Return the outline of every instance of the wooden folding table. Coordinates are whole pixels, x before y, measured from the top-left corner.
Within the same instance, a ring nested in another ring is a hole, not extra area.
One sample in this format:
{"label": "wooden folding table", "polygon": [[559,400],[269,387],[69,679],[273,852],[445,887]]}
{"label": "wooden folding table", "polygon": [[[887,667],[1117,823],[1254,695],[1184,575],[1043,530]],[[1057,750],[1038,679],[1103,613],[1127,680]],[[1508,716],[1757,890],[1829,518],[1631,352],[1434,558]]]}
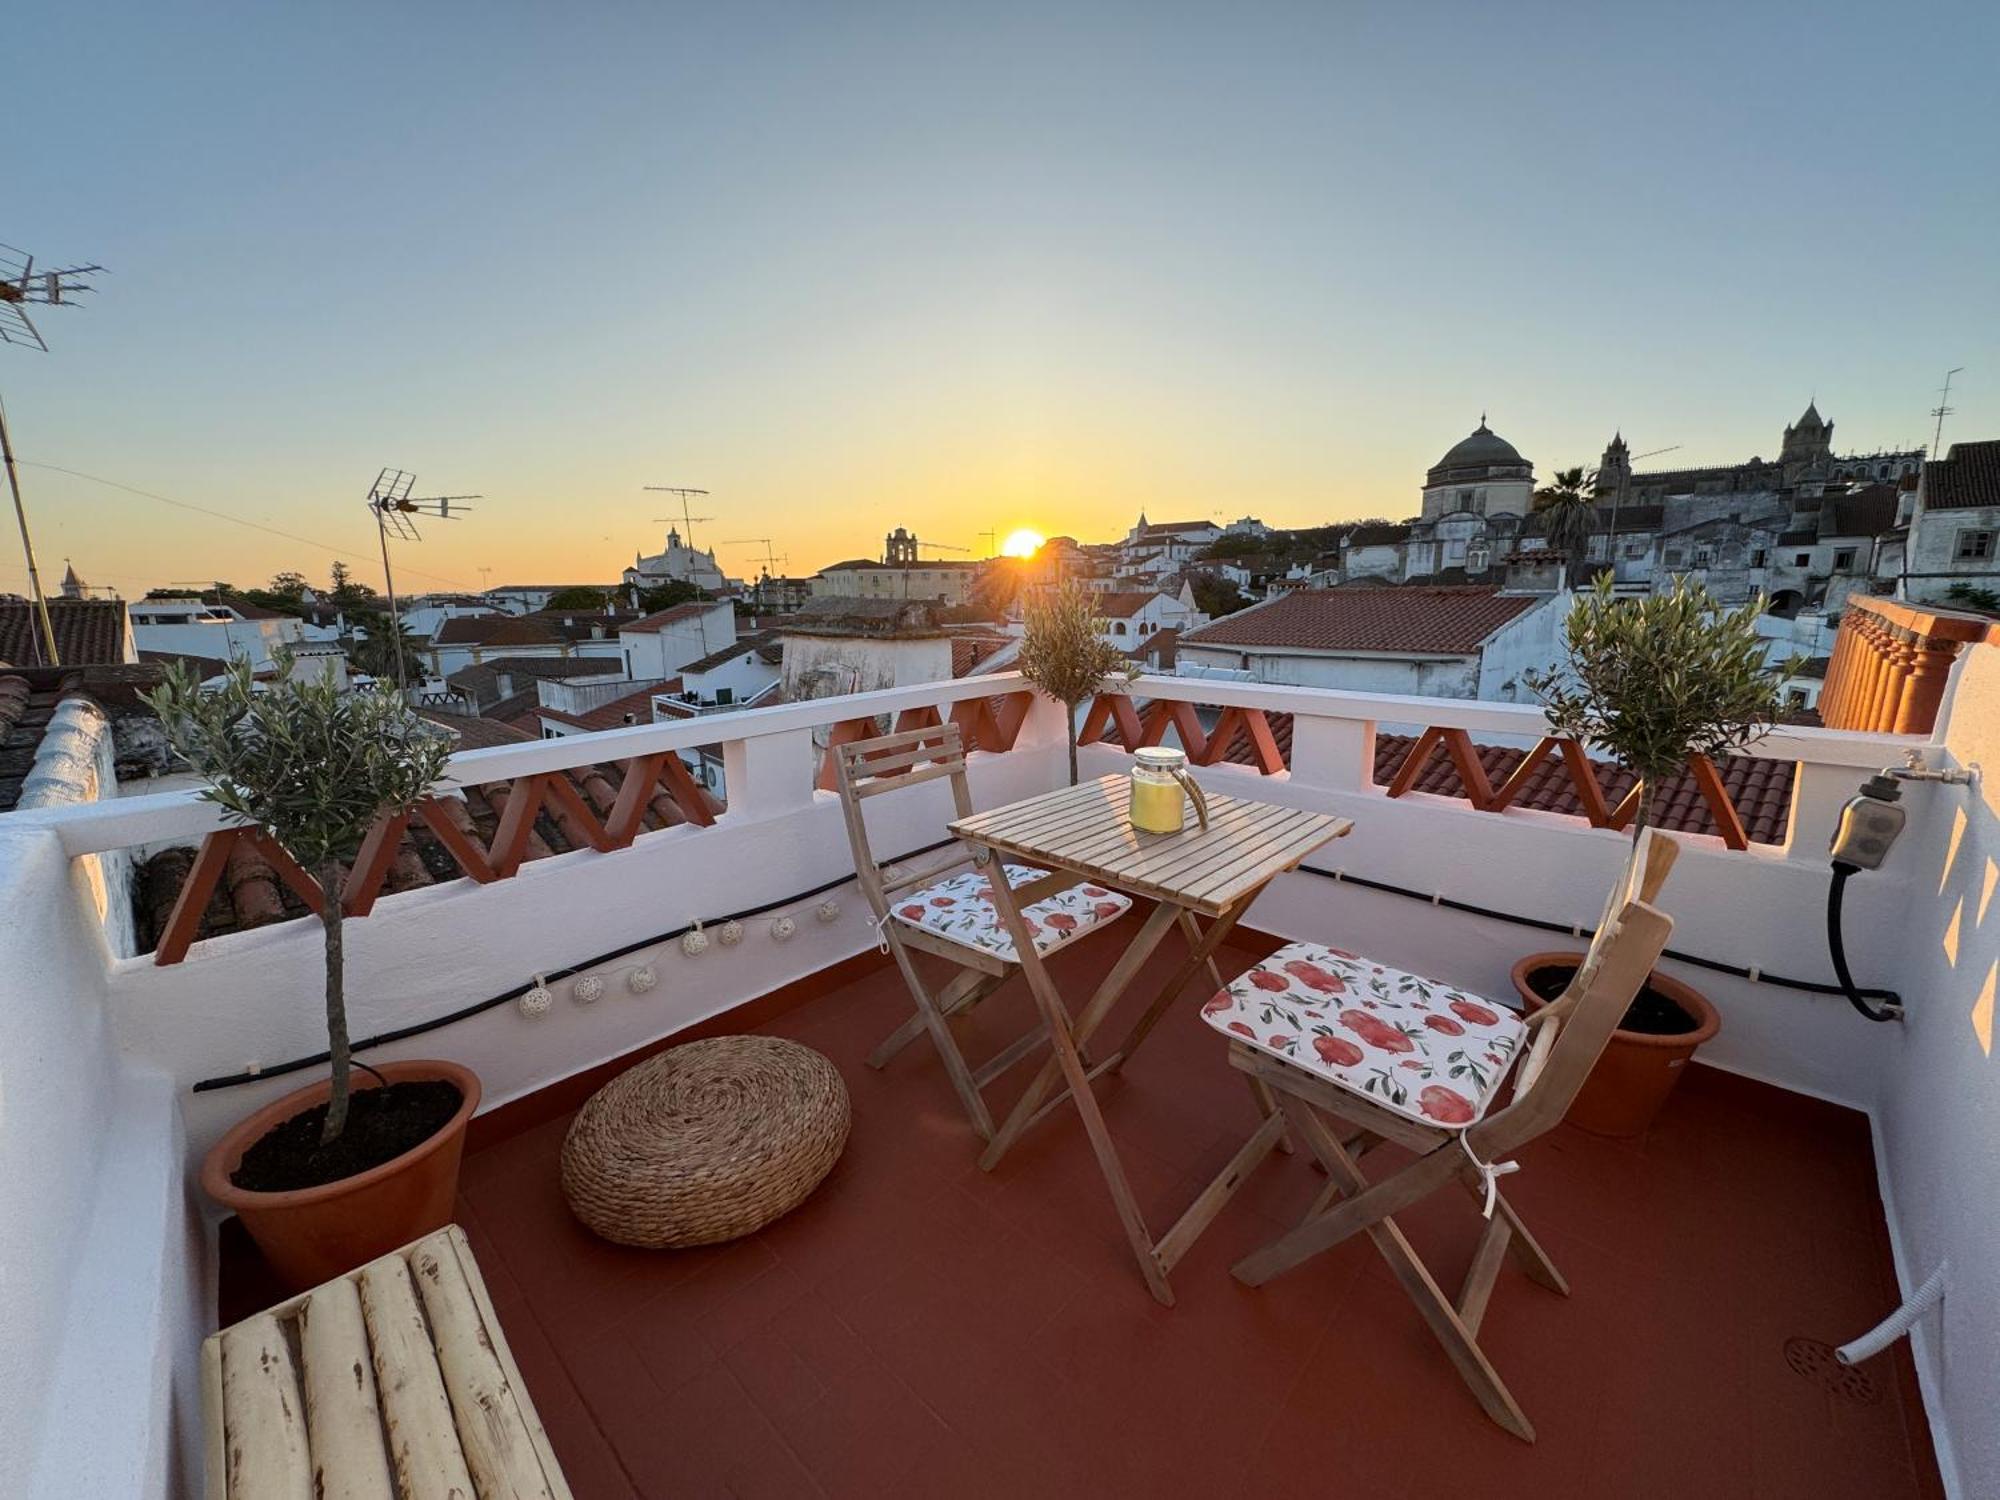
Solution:
{"label": "wooden folding table", "polygon": [[[1352,827],[1349,819],[1210,792],[1208,828],[1200,828],[1190,805],[1182,832],[1158,835],[1136,830],[1128,819],[1128,777],[1115,774],[951,822],[950,831],[990,857],[984,865],[993,901],[1048,1030],[1052,1053],[980,1158],[990,1171],[1027,1128],[1069,1099],[1074,1101],[1142,1274],[1157,1300],[1173,1305],[1166,1274],[1221,1204],[1205,1194],[1157,1244],[1151,1238],[1090,1087],[1091,1079],[1123,1066],[1197,971],[1206,965],[1214,975],[1213,954],[1267,884]],[[1001,870],[1008,860],[1076,875],[1153,901],[1153,911],[1079,1013],[1072,1018],[1038,953],[1020,903]],[[1179,924],[1190,950],[1114,1053],[1088,1065],[1080,1052],[1169,929]],[[1271,1101],[1260,1094],[1259,1104],[1270,1114]]]}

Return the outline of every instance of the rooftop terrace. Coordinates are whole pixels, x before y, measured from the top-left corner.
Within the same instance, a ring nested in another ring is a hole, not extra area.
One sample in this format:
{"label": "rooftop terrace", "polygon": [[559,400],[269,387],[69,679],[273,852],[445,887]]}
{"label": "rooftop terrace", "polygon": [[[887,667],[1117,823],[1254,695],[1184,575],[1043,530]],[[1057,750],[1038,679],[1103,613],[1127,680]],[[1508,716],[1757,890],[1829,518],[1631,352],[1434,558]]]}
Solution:
{"label": "rooftop terrace", "polygon": [[[1752,752],[1789,773],[1746,845],[1690,831],[1664,904],[1677,922],[1663,970],[1707,992],[1724,1024],[1650,1136],[1621,1144],[1562,1128],[1527,1148],[1505,1189],[1572,1283],[1565,1299],[1503,1272],[1481,1337],[1537,1423],[1532,1447],[1489,1424],[1375,1254],[1358,1240],[1253,1291],[1226,1268],[1294,1219],[1323,1183],[1304,1156],[1269,1158],[1175,1270],[1172,1310],[1146,1295],[1073,1114],[1058,1111],[988,1174],[931,1049],[914,1045],[878,1073],[860,1061],[910,1004],[875,952],[826,772],[828,748],[886,722],[961,722],[981,809],[1049,790],[1065,777],[1062,715],[1007,674],[461,753],[442,797],[552,798],[578,836],[534,860],[502,846],[543,816],[473,827],[424,883],[402,888],[385,865],[348,934],[351,1023],[369,1061],[442,1055],[476,1068],[486,1087],[460,1205],[508,1336],[578,1495],[1231,1493],[1577,1495],[1980,1495],[2000,1491],[1994,1212],[1978,1178],[2000,1154],[1992,1068],[2000,798],[1979,787],[1910,786],[1908,833],[1848,894],[1847,937],[1862,982],[1901,992],[1907,1020],[1871,1026],[1834,993],[1824,948],[1827,830],[1860,778],[1918,748],[1935,764],[2000,763],[2000,650],[1971,643],[1954,663],[1935,730],[1779,729]],[[22,1455],[28,1495],[156,1496],[195,1487],[200,1338],[265,1297],[254,1262],[191,1190],[191,1167],[226,1125],[304,1080],[318,1050],[319,934],[301,919],[197,939],[179,955],[141,954],[119,901],[135,857],[218,835],[217,810],[180,792],[0,818],[0,1081],[1,1451]],[[1450,761],[1458,741],[1535,746],[1541,715],[1520,707],[1151,677],[1098,719],[1082,774],[1122,769],[1127,730],[1188,744],[1210,789],[1353,819],[1354,831],[1266,889],[1223,957],[1231,973],[1280,940],[1326,941],[1505,1000],[1513,960],[1594,921],[1624,846],[1609,806],[1501,797],[1516,777],[1495,761],[1483,787],[1385,773],[1377,753],[1392,734]],[[795,1036],[833,1059],[853,1096],[854,1131],[835,1175],[796,1212],[747,1240],[705,1251],[645,1253],[603,1245],[568,1218],[551,1165],[568,1114],[619,1059],[693,1036],[754,1028]],[[1220,1042],[1184,1003],[1101,1099],[1150,1223],[1170,1222],[1252,1120]],[[616,818],[551,786],[586,765],[652,775],[660,756],[720,741],[728,801],[713,821]],[[1833,1387],[1815,1382],[1815,1353],[1876,1323],[1942,1263],[1948,1290],[1913,1334]],[[936,781],[870,805],[878,850],[917,850],[939,839],[950,801]],[[1404,1218],[1443,1281],[1464,1268],[1479,1220],[1436,1203]],[[1028,1011],[1014,981],[964,1024],[974,1059],[1021,1030]],[[1138,913],[1054,960],[1067,994],[1109,964]],[[1845,656],[1835,705],[1903,703]],[[744,913],[743,941],[688,957],[675,936]],[[539,1017],[511,1002],[541,977],[557,998]]]}

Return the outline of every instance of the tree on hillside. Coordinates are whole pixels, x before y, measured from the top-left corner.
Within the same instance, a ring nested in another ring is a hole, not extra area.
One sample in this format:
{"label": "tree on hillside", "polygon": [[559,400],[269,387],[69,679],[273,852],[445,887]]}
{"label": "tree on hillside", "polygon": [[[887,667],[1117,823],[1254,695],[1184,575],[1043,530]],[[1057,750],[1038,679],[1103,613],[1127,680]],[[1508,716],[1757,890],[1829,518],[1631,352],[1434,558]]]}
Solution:
{"label": "tree on hillside", "polygon": [[1250,601],[1233,582],[1218,575],[1203,573],[1192,576],[1190,583],[1196,608],[1213,619],[1243,609]]}
{"label": "tree on hillside", "polygon": [[379,597],[372,588],[355,580],[344,562],[336,560],[330,570],[330,599],[335,605],[351,608],[371,603]]}
{"label": "tree on hillside", "polygon": [[550,596],[543,608],[549,610],[578,610],[603,613],[616,591],[588,586],[572,586],[557,591]]}
{"label": "tree on hillside", "polygon": [[681,580],[670,580],[657,587],[643,591],[639,594],[639,608],[649,614],[671,608],[679,604],[710,599],[710,595],[691,583]]}
{"label": "tree on hillside", "polygon": [[1556,472],[1552,483],[1536,492],[1533,501],[1534,513],[1541,518],[1544,537],[1551,552],[1563,558],[1565,584],[1572,589],[1578,586],[1587,555],[1590,538],[1596,528],[1595,499],[1585,487],[1585,469],[1577,467]]}

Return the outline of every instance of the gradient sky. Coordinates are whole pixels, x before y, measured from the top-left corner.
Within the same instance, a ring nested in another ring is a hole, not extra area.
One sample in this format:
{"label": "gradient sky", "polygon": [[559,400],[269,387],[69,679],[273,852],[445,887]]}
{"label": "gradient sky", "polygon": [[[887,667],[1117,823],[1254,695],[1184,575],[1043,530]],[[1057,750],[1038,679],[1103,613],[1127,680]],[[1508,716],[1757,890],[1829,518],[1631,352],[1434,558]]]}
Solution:
{"label": "gradient sky", "polygon": [[[119,4],[44,8],[10,32],[0,238],[45,258],[109,265],[94,306],[44,318],[51,356],[0,346],[0,381],[23,459],[82,471],[330,544],[380,586],[362,495],[383,464],[415,470],[421,493],[482,491],[484,504],[398,561],[406,586],[607,579],[659,540],[648,482],[710,488],[702,540],[773,536],[795,573],[876,549],[890,525],[980,550],[987,528],[1112,537],[1134,518],[1253,514],[1286,526],[1416,510],[1422,471],[1486,411],[1542,472],[1594,459],[1612,429],[1691,464],[1773,455],[1781,429],[1815,394],[1843,450],[1926,443],[1942,370],[1964,365],[1946,437],[2000,436],[2000,6],[1213,5]],[[24,469],[43,565],[136,593],[161,581],[324,573],[331,553],[42,468]],[[0,590],[25,583],[12,540],[0,549]],[[721,561],[743,573],[758,548],[730,546]]]}

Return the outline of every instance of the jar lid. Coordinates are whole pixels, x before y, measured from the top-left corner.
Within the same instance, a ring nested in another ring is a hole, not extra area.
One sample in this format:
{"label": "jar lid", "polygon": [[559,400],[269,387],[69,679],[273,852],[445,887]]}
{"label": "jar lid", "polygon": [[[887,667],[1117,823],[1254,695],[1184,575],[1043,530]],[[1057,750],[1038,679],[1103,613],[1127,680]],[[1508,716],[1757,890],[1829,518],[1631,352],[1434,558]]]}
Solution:
{"label": "jar lid", "polygon": [[1169,746],[1152,746],[1140,748],[1133,752],[1135,760],[1148,767],[1160,769],[1174,768],[1186,765],[1187,758],[1183,750]]}

